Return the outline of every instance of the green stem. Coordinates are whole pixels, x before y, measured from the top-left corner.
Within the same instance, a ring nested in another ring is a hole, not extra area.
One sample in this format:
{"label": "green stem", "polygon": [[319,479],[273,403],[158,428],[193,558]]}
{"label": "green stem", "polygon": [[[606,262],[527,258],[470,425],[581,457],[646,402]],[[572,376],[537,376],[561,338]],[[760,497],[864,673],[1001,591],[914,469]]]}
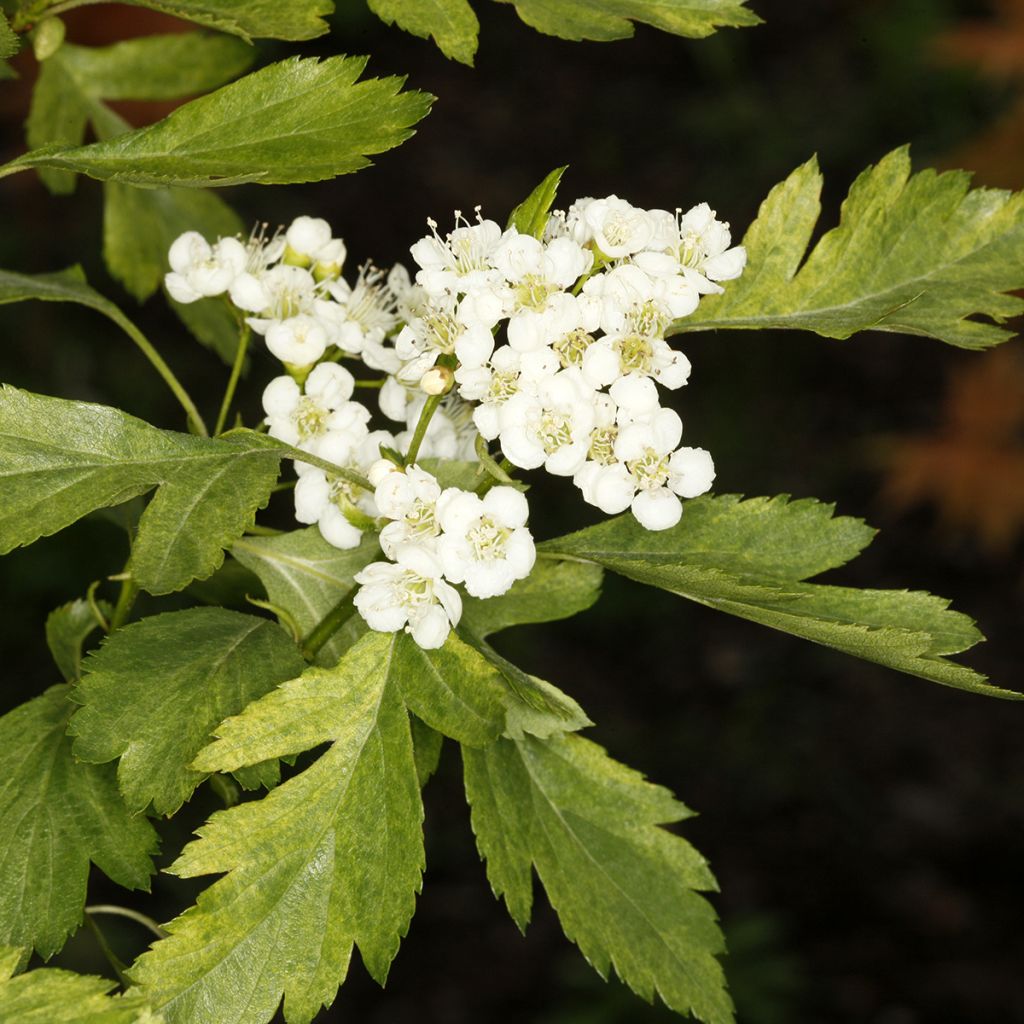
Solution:
{"label": "green stem", "polygon": [[208,437],[208,430],[198,410],[188,393],[170,368],[146,337],[142,333],[117,307],[107,310],[101,310],[129,336],[162,378],[178,400],[194,430],[199,436]]}
{"label": "green stem", "polygon": [[313,661],[317,653],[348,620],[355,613],[354,598],[358,588],[354,587],[338,602],[310,632],[302,644],[301,649],[304,658],[308,661]]}
{"label": "green stem", "polygon": [[87,911],[84,918],[85,924],[89,927],[97,941],[101,951],[115,972],[119,981],[124,988],[129,988],[130,982],[126,975],[126,965],[116,956],[99,927]]}
{"label": "green stem", "polygon": [[168,933],[153,919],[137,911],[116,905],[89,905],[84,910],[88,915],[102,914],[113,915],[125,917],[135,921],[148,929],[158,938],[164,938]]}
{"label": "green stem", "polygon": [[246,356],[252,332],[248,324],[244,324],[241,329],[235,358],[215,426],[214,431],[215,436],[220,435],[224,428]]}
{"label": "green stem", "polygon": [[234,807],[239,803],[241,794],[233,779],[226,775],[218,773],[214,773],[209,777],[208,781],[212,789],[224,803],[226,808]]}
{"label": "green stem", "polygon": [[110,624],[104,615],[95,597],[96,592],[101,582],[97,580],[92,583],[87,590],[86,597],[87,602],[95,620],[99,626],[105,633],[110,631],[111,627]]}
{"label": "green stem", "polygon": [[[271,612],[277,616],[281,624],[287,628],[296,644],[300,642],[302,633],[293,616],[284,609],[274,603],[257,598],[247,594],[244,599],[254,606]],[[244,541],[238,541],[235,546],[244,546]]]}
{"label": "green stem", "polygon": [[510,476],[506,469],[494,459],[489,452],[487,442],[479,433],[475,442],[475,452],[483,468],[489,475],[490,479],[485,479],[476,489],[476,493],[483,494],[497,483],[513,487],[519,490],[524,490],[526,485]]}
{"label": "green stem", "polygon": [[24,30],[35,21],[39,20],[45,17],[52,17],[81,6],[101,2],[101,0],[63,0],[52,5],[42,4],[37,4],[25,11],[14,20],[12,27],[17,31]]}
{"label": "green stem", "polygon": [[414,463],[426,434],[430,421],[440,404],[443,396],[439,395],[430,395],[427,400],[422,410],[405,458],[405,462],[407,466]]}
{"label": "green stem", "polygon": [[355,388],[365,388],[378,389],[382,388],[385,382],[382,378],[381,380],[356,380],[354,384]]}
{"label": "green stem", "polygon": [[121,581],[121,587],[118,597],[110,622],[110,632],[114,631],[124,625],[128,618],[139,592],[138,586],[131,576],[127,575]]}

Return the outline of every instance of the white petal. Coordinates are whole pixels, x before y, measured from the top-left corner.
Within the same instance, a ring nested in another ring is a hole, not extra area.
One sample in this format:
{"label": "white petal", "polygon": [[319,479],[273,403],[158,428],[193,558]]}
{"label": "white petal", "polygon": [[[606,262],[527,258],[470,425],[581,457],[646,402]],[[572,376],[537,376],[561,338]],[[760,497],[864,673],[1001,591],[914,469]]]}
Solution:
{"label": "white petal", "polygon": [[693,498],[708,491],[716,477],[713,460],[709,452],[701,448],[681,448],[672,455],[669,465],[671,476],[669,482],[672,489],[682,497]]}
{"label": "white petal", "polygon": [[361,541],[362,531],[350,523],[340,511],[331,503],[326,508],[319,521],[320,532],[326,541],[333,546],[345,550],[357,547]]}
{"label": "white petal", "polygon": [[655,490],[643,491],[636,495],[632,502],[631,509],[638,522],[648,530],[657,531],[668,529],[677,524],[682,516],[682,506],[679,498],[666,488],[660,488]]}
{"label": "white petal", "polygon": [[431,650],[443,647],[450,632],[450,622],[444,610],[438,605],[434,605],[427,608],[417,617],[415,622],[410,622],[409,630],[417,644],[423,649]]}
{"label": "white petal", "polygon": [[290,416],[295,410],[300,398],[301,393],[298,385],[290,376],[282,375],[271,380],[264,390],[262,400],[264,410],[268,416]]}
{"label": "white petal", "polygon": [[489,490],[482,501],[482,508],[504,527],[515,528],[523,527],[528,520],[529,508],[527,500],[524,494],[513,487],[505,486],[496,486]]}

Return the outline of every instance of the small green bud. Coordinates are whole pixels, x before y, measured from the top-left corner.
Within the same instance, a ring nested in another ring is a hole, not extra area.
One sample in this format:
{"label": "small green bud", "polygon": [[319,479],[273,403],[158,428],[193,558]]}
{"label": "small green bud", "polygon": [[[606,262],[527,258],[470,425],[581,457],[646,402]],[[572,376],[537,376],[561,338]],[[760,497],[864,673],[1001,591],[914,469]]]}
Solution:
{"label": "small green bud", "polygon": [[309,256],[298,252],[289,245],[288,245],[280,262],[284,264],[304,268],[310,267],[312,261]]}
{"label": "small green bud", "polygon": [[52,17],[42,20],[32,33],[32,42],[34,54],[37,60],[41,62],[54,55],[60,48],[64,41],[65,35],[65,25],[59,17]]}

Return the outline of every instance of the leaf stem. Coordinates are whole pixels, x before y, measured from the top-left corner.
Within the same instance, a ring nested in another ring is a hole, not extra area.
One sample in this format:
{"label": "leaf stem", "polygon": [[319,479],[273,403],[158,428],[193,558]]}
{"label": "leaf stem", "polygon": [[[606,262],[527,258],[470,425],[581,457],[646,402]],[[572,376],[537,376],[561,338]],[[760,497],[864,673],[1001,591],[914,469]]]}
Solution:
{"label": "leaf stem", "polygon": [[104,614],[97,601],[95,595],[101,581],[96,580],[87,588],[86,599],[93,616],[96,622],[102,630],[106,633],[110,632],[111,626]]}
{"label": "leaf stem", "polygon": [[190,396],[173,372],[154,347],[136,326],[116,307],[101,310],[129,336],[169,387],[184,410],[193,429],[199,436],[208,437],[209,433],[203,419]]}
{"label": "leaf stem", "polygon": [[426,434],[430,421],[440,404],[443,396],[439,395],[431,395],[427,399],[419,418],[405,458],[405,462],[407,466],[414,463]]}
{"label": "leaf stem", "polygon": [[243,367],[252,333],[251,327],[245,322],[240,331],[239,340],[234,361],[214,430],[214,435],[218,436],[222,433]]}
{"label": "leaf stem", "polygon": [[302,634],[293,616],[283,608],[269,601],[257,598],[247,594],[244,599],[251,605],[271,612],[277,616],[281,623],[287,628],[296,644],[300,642]]}
{"label": "leaf stem", "polygon": [[110,620],[108,632],[112,632],[125,624],[131,611],[139,592],[139,587],[130,575],[124,577],[121,581],[121,586],[116,604]]}
{"label": "leaf stem", "polygon": [[121,985],[126,989],[131,985],[126,973],[126,965],[116,956],[103,933],[94,920],[87,907],[83,921],[92,932],[104,956],[110,964],[116,974]]}
{"label": "leaf stem", "polygon": [[484,479],[476,489],[476,494],[483,494],[497,483],[513,487],[518,490],[526,490],[526,485],[510,476],[503,466],[496,461],[489,451],[487,441],[478,433],[475,443],[475,452],[483,468],[489,475],[490,479]]}
{"label": "leaf stem", "polygon": [[154,920],[146,915],[134,910],[116,905],[103,904],[88,906],[84,909],[87,915],[103,914],[125,917],[135,921],[148,929],[158,938],[165,938],[168,933]]}
{"label": "leaf stem", "polygon": [[310,632],[301,646],[303,657],[308,661],[312,661],[321,649],[342,626],[351,618],[355,611],[354,598],[358,588],[353,586],[351,590],[336,604]]}

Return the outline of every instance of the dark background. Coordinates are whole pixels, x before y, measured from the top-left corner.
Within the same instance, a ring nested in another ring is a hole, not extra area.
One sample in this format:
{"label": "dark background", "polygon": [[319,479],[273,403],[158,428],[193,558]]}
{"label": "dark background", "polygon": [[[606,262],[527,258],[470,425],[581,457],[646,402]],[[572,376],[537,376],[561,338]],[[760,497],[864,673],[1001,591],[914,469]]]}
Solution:
{"label": "dark background", "polygon": [[[1022,1021],[1024,759],[1020,709],[905,677],[610,577],[599,605],[569,623],[518,629],[498,639],[503,652],[575,695],[597,724],[590,736],[700,811],[684,833],[712,862],[723,892],[715,898],[732,949],[726,965],[743,1024],[942,1024]],[[740,235],[770,187],[816,151],[826,174],[826,228],[853,176],[893,147],[909,141],[917,166],[948,165],[977,143],[1017,100],[1013,75],[986,76],[973,63],[954,64],[936,39],[991,9],[956,0],[753,0],[766,25],[689,42],[641,28],[634,39],[612,44],[573,44],[533,34],[503,4],[477,3],[483,27],[476,70],[449,63],[431,45],[381,25],[354,0],[342,0],[333,35],[302,47],[302,53],[369,52],[372,72],[402,72],[440,99],[413,139],[358,175],[306,187],[232,189],[229,197],[246,219],[282,222],[305,212],[328,217],[349,243],[350,269],[369,256],[385,264],[404,257],[430,214],[441,222],[479,203],[498,221],[554,166],[570,162],[562,197],[617,193],[642,206],[671,208],[708,200]],[[1021,534],[999,545],[966,517],[951,531],[933,505],[903,511],[883,499],[884,465],[900,436],[946,436],[944,396],[985,357],[922,339],[869,333],[843,343],[798,334],[737,332],[685,336],[695,373],[679,400],[689,439],[715,455],[718,492],[818,496],[882,529],[864,557],[825,579],[845,584],[934,590],[976,618],[992,641],[966,659],[1006,687],[1020,687]],[[454,749],[426,790],[428,870],[418,912],[383,993],[356,962],[333,1010],[320,1019],[381,1024],[529,1021],[538,1024],[640,1024],[674,1018],[595,976],[561,934],[542,897],[525,940],[491,896],[470,835]],[[177,410],[131,344],[88,310],[28,303],[0,310],[0,379],[41,392],[115,404],[165,427],[180,427]],[[26,173],[0,184],[0,266],[23,271],[53,270],[81,260],[91,282],[135,315],[206,409],[215,409],[227,371],[183,333],[158,296],[140,310],[105,273],[99,258],[101,188],[83,179],[74,197],[54,198]],[[5,709],[57,681],[42,635],[45,615],[124,563],[123,535],[98,515],[8,557],[0,567]],[[68,18],[71,40],[92,44],[168,28],[168,21],[134,9],[103,5]],[[126,902],[164,921],[186,905],[196,889],[159,875],[152,895],[125,895],[96,874],[91,898]],[[540,484],[532,497],[534,532],[543,537],[579,524],[582,505],[569,486]],[[24,57],[21,81],[0,88],[3,157],[19,153],[33,60]],[[174,821],[161,825],[167,865],[216,801],[205,789]],[[52,962],[82,970],[110,972],[86,931]],[[125,960],[139,953],[146,936],[105,918],[104,929]],[[976,504],[997,502],[1020,481],[999,469],[983,479]],[[272,361],[260,355],[251,369],[246,401],[251,423]],[[124,111],[138,124],[163,111],[138,104]],[[990,179],[1014,174],[1000,158],[985,171]],[[1013,450],[1023,440],[1012,428],[1000,443]],[[266,45],[267,60],[295,50]]]}

